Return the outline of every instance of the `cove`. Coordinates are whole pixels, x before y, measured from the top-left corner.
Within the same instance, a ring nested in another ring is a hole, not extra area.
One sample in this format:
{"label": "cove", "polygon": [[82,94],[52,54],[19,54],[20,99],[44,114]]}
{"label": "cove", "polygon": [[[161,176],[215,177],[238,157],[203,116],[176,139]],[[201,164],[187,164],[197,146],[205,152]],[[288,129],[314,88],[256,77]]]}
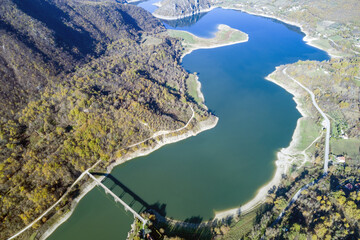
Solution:
{"label": "cove", "polygon": [[[217,9],[202,15],[194,25],[165,23],[166,27],[185,30],[202,37],[210,37],[216,30],[217,24],[225,24],[249,34],[249,42],[213,49],[197,50],[183,58],[183,66],[190,72],[197,72],[201,83],[207,106],[219,119],[218,125],[214,128],[177,143],[165,146],[147,156],[134,159],[115,168],[111,174],[119,183],[132,191],[143,203],[136,202],[134,208],[141,209],[144,204],[156,206],[168,217],[183,220],[190,218],[205,221],[214,217],[214,212],[240,206],[253,198],[259,188],[271,179],[275,170],[274,161],[278,150],[289,145],[297,120],[300,116],[291,95],[273,83],[267,81],[263,78],[274,71],[276,66],[301,60],[329,60],[327,53],[308,45],[302,40],[304,36],[299,29],[268,18],[260,17],[233,10]],[[109,197],[102,190],[95,188],[83,198],[68,221],[59,227],[48,239],[125,239],[133,219]],[[113,180],[107,178],[104,183],[110,187],[114,186]],[[127,192],[123,197],[129,203],[133,197]],[[120,195],[123,191],[115,185],[114,191]]]}

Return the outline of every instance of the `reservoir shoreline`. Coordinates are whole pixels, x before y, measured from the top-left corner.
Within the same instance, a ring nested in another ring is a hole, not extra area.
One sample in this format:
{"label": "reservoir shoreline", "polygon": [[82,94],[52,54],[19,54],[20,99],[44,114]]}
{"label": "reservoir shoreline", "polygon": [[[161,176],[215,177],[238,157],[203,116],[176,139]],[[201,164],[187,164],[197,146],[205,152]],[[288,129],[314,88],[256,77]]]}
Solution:
{"label": "reservoir shoreline", "polygon": [[[212,6],[212,7],[204,9],[202,9],[198,11],[192,13],[186,14],[180,16],[174,17],[165,16],[154,13],[152,13],[153,16],[160,19],[165,20],[178,20],[183,18],[190,17],[196,14],[204,13],[212,11],[214,9],[219,8],[216,6]],[[157,3],[152,5],[159,6],[157,7],[161,6],[161,1],[160,1]]]}
{"label": "reservoir shoreline", "polygon": [[[216,43],[206,46],[199,44],[195,44],[190,47],[187,47],[183,53],[181,57],[181,60],[187,55],[191,53],[196,50],[203,49],[210,49],[228,46],[241,43],[247,42],[249,39],[249,38],[248,34],[244,33],[246,34],[246,38],[241,40],[224,43]],[[215,35],[225,29],[228,28],[230,29],[230,27],[224,24],[219,24],[217,28],[218,28],[218,32],[215,33]],[[180,30],[174,30],[176,31],[180,31],[185,32],[189,34],[195,38],[200,38],[195,35],[189,32],[184,31]]]}
{"label": "reservoir shoreline", "polygon": [[[166,137],[162,140],[157,142],[156,146],[150,147],[145,149],[141,148],[136,151],[118,159],[111,164],[107,168],[107,172],[110,173],[114,167],[118,166],[128,161],[138,157],[145,156],[168,144],[174,143],[196,135],[201,132],[208,130],[216,126],[218,118],[212,115],[207,119],[200,122],[194,128],[182,134],[176,136]],[[68,219],[70,218],[77,205],[85,195],[93,189],[97,184],[93,182],[87,182],[77,198],[75,198],[71,204],[70,211],[61,217],[45,231],[42,235],[40,239],[42,240],[48,237],[62,224]],[[193,47],[188,49],[189,51],[185,52],[181,57],[181,59],[186,55],[197,49],[209,49],[232,45],[248,41],[248,34],[246,39],[223,44],[215,44],[204,47],[204,46]],[[205,99],[201,91],[201,83],[196,76],[197,89],[197,93],[203,104]],[[218,26],[219,31],[224,28],[223,24]],[[100,181],[105,178],[105,176],[99,178]]]}
{"label": "reservoir shoreline", "polygon": [[[215,211],[215,219],[221,220],[233,216],[240,214],[238,213],[244,214],[248,213],[255,209],[264,202],[269,190],[274,186],[278,186],[280,182],[282,174],[286,174],[292,163],[290,155],[294,155],[301,152],[295,150],[299,142],[301,130],[300,121],[309,116],[306,106],[303,106],[300,101],[301,95],[302,97],[301,89],[287,85],[276,80],[272,75],[285,65],[277,66],[275,71],[269,74],[265,79],[281,87],[294,96],[292,97],[296,104],[296,109],[300,112],[301,116],[298,120],[291,140],[288,147],[279,150],[276,155],[276,159],[274,163],[276,167],[274,174],[270,181],[260,188],[252,199],[240,207],[219,211]],[[308,45],[324,51],[332,58],[337,58],[341,57],[330,53],[331,49],[325,49],[314,42],[320,38],[311,37],[309,32],[305,30],[304,26],[302,24],[264,13],[260,13],[247,10],[241,7],[230,7],[214,6],[207,9],[203,9],[197,12],[196,14],[208,12],[216,8],[219,8],[233,10],[238,10],[252,15],[275,19],[282,22],[299,28],[304,35],[303,41]],[[194,14],[189,14],[173,17],[159,15],[152,13],[155,17],[166,20],[177,20],[191,16]],[[185,52],[181,58],[193,51],[202,48],[189,49],[189,52]]]}
{"label": "reservoir shoreline", "polygon": [[293,134],[292,139],[288,147],[280,149],[276,154],[277,158],[275,161],[276,169],[274,174],[271,180],[259,189],[254,197],[249,201],[242,206],[226,210],[215,212],[215,219],[224,219],[232,216],[239,215],[237,213],[246,214],[252,211],[265,202],[268,191],[274,186],[278,186],[282,178],[282,174],[286,174],[288,170],[292,163],[292,155],[300,154],[300,151],[297,151],[296,148],[298,146],[301,135],[301,126],[300,124],[301,120],[310,116],[307,111],[306,107],[302,104],[300,100],[303,94],[301,89],[284,84],[276,80],[272,75],[276,72],[282,69],[286,65],[281,65],[283,66],[278,66],[274,72],[268,75],[265,79],[276,84],[284,89],[288,92],[293,95],[293,99],[296,104],[296,109],[300,112],[301,116],[298,120]]}
{"label": "reservoir shoreline", "polygon": [[310,46],[317,48],[324,51],[332,58],[340,58],[340,56],[335,55],[331,53],[330,54],[330,49],[323,48],[323,47],[313,42],[320,39],[315,37],[311,37],[309,32],[306,30],[302,24],[288,20],[268,14],[262,13],[253,12],[240,7],[222,7],[220,8],[234,10],[238,10],[252,15],[264,17],[274,19],[290,25],[298,27],[305,36],[304,35],[303,41]]}
{"label": "reservoir shoreline", "polygon": [[[300,123],[302,119],[309,117],[306,107],[300,103],[301,93],[301,89],[284,84],[271,77],[282,65],[277,67],[275,71],[269,74],[265,79],[281,87],[294,96],[292,97],[296,104],[296,109],[300,112],[301,116],[298,120],[289,146],[280,150],[276,153],[277,158],[274,163],[277,166],[274,174],[270,181],[261,187],[257,192],[253,198],[242,206],[235,208],[215,212],[215,219],[221,220],[229,217],[238,215],[239,213],[244,214],[248,213],[255,209],[264,202],[269,190],[274,186],[278,186],[280,182],[282,174],[286,173],[291,165],[291,161],[289,161],[289,156],[297,153],[295,149],[299,142],[301,129]],[[317,48],[324,51],[332,58],[338,58],[339,56],[334,55],[329,52],[329,49],[325,49],[313,42],[319,39],[315,38],[309,36],[309,32],[307,32],[301,24],[270,15],[253,12],[241,8],[221,7],[222,9],[239,10],[252,15],[275,19],[290,25],[292,25],[300,28],[301,32],[305,34],[303,41],[310,46]],[[185,17],[176,17],[172,18],[170,17],[160,16],[153,14],[155,16],[162,19],[171,20],[177,20]],[[208,10],[198,12],[208,12]],[[183,57],[192,52],[190,52],[181,57]],[[211,10],[218,7],[214,7]]]}
{"label": "reservoir shoreline", "polygon": [[[317,44],[313,42],[320,39],[319,38],[311,37],[309,32],[305,30],[304,26],[302,24],[288,20],[272,15],[250,11],[244,8],[240,7],[230,7],[218,6],[214,6],[212,7],[207,9],[203,9],[195,13],[196,14],[205,13],[217,8],[242,11],[251,15],[259,16],[274,19],[290,25],[298,27],[305,35],[303,39],[308,45],[317,48],[326,52],[332,58],[338,58],[342,57],[331,53],[329,49],[324,48]],[[154,16],[160,19],[167,20],[177,20],[192,16],[195,14],[187,14],[175,17],[165,16],[154,13],[152,13],[153,15]]]}
{"label": "reservoir shoreline", "polygon": [[[277,185],[281,178],[281,174],[288,169],[288,168],[282,155],[283,150],[290,149],[297,144],[300,125],[299,124],[300,118],[298,121],[291,141],[289,147],[283,149],[277,153],[278,158],[275,162],[276,166],[276,170],[274,175],[270,181],[257,192],[256,196],[242,207],[241,213],[245,213],[246,209],[250,211],[255,207],[262,203],[263,199],[267,194],[267,190],[274,185]],[[197,130],[190,130],[183,134],[173,137],[165,138],[157,143],[154,147],[146,148],[141,148],[123,158],[118,159],[116,162],[108,167],[109,172],[112,168],[134,158],[147,155],[165,145],[179,141],[195,135],[201,132],[214,127],[219,119],[215,118],[215,120],[207,122],[208,119],[200,123],[203,125]],[[81,192],[80,196],[74,200],[74,206],[72,206],[71,210],[46,232],[41,239],[44,239],[50,235],[53,231],[70,217],[77,204],[85,194],[94,188],[95,184],[89,183]],[[294,99],[297,104],[297,108],[303,117],[305,116],[305,109],[301,109],[297,100],[297,95],[292,93],[288,86],[282,86],[273,79],[270,78],[271,73],[267,78],[267,80],[271,81],[282,87],[287,91],[294,95]],[[238,212],[239,208],[217,212],[215,218],[225,218],[230,215],[228,213],[236,214]],[[309,45],[319,48],[318,46],[309,44],[316,39],[309,38],[306,32],[300,27],[305,34],[304,41]],[[290,23],[280,19],[278,20],[292,25],[299,26],[299,25]],[[263,16],[265,15],[253,13],[249,13],[253,15]],[[268,17],[278,19],[270,16],[265,16]]]}
{"label": "reservoir shoreline", "polygon": [[[145,148],[141,148],[134,152],[126,155],[117,159],[114,163],[110,164],[107,168],[107,172],[110,173],[114,167],[118,166],[126,162],[138,157],[145,156],[151,153],[168,144],[174,143],[196,135],[202,132],[210,129],[215,127],[219,119],[215,116],[211,115],[205,120],[201,121],[191,129],[179,135],[166,137],[166,136],[161,140],[156,142],[155,146]],[[57,221],[44,231],[39,240],[44,240],[50,236],[58,227],[69,219],[74,211],[77,205],[86,194],[92,190],[97,184],[93,181],[85,183],[85,184],[81,190],[79,196],[75,198],[71,204],[70,211],[64,215],[60,217]],[[104,175],[98,179],[101,181],[106,177]]]}

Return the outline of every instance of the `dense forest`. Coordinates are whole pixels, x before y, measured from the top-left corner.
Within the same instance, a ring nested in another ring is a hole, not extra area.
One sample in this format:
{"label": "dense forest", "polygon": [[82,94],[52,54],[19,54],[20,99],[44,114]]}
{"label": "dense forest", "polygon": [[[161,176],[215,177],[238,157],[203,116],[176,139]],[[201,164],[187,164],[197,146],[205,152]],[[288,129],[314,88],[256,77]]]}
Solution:
{"label": "dense forest", "polygon": [[[103,160],[105,166],[126,153],[126,147],[149,137],[155,132],[161,130],[173,130],[184,126],[193,114],[189,104],[193,105],[198,119],[206,117],[210,114],[197,105],[186,93],[185,84],[188,74],[179,64],[182,47],[179,42],[162,34],[165,30],[161,23],[144,10],[133,5],[121,4],[115,1],[3,0],[0,4],[0,187],[0,238],[5,239],[31,222],[58,199],[84,170],[99,160]],[[41,223],[34,225],[33,230],[39,227]],[[196,119],[190,126],[196,125]],[[46,217],[40,223],[46,222]]]}
{"label": "dense forest", "polygon": [[[289,200],[302,184],[310,183],[314,176],[314,170],[308,167],[303,169],[300,175],[295,178],[284,178],[282,183],[279,187],[269,194],[266,203],[258,213],[255,225],[249,233],[242,237],[242,239],[259,239],[264,236],[268,239],[355,239],[359,239],[360,207],[360,180],[359,176],[360,170],[358,166],[350,165],[337,165],[331,167],[331,171],[329,175],[321,179],[314,185],[305,190],[297,201],[290,208],[278,223],[274,220],[287,205]],[[227,239],[234,239],[229,236]]]}

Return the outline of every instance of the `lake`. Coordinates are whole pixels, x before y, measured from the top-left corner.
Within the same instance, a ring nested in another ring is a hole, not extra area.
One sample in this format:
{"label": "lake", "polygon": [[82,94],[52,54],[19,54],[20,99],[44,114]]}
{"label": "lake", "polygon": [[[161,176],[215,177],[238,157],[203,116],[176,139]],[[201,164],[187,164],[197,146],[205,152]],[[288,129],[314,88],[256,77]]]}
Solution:
{"label": "lake", "polygon": [[[301,60],[326,60],[330,57],[324,52],[308,45],[302,40],[304,36],[297,28],[272,19],[256,16],[233,10],[216,9],[206,14],[179,21],[163,22],[167,28],[185,30],[202,37],[211,37],[216,30],[218,24],[225,24],[249,34],[249,42],[213,49],[196,50],[183,58],[183,67],[190,72],[198,72],[207,107],[219,118],[218,125],[214,128],[177,143],[167,145],[147,156],[134,159],[113,169],[111,174],[114,179],[107,179],[105,183],[110,186],[130,204],[135,195],[138,201],[134,203],[134,209],[139,210],[145,205],[153,205],[160,209],[166,216],[182,220],[194,217],[203,221],[214,218],[214,212],[240,206],[253,198],[260,187],[269,182],[275,171],[276,151],[289,145],[298,119],[300,115],[290,93],[263,78],[274,71],[276,66]],[[95,188],[81,200],[70,219],[58,228],[48,239],[125,239],[133,218],[127,213],[99,188]],[[123,193],[124,187],[131,191]]]}

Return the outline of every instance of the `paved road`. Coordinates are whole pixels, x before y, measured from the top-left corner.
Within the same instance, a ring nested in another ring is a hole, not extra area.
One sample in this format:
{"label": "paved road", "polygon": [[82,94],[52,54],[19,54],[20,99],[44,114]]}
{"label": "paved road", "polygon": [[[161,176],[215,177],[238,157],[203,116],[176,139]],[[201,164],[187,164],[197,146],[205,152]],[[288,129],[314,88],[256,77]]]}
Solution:
{"label": "paved road", "polygon": [[290,76],[286,73],[287,67],[282,70],[283,74],[295,82],[310,94],[312,101],[313,104],[318,111],[324,119],[323,123],[322,123],[325,128],[326,128],[325,147],[324,162],[324,166],[323,173],[326,174],[327,174],[328,170],[329,152],[329,148],[330,130],[330,121],[323,111],[321,110],[316,101],[314,93],[298,81],[294,78]]}
{"label": "paved road", "polygon": [[138,218],[143,224],[143,229],[147,221],[143,218],[133,209],[128,205],[121,199],[108,188],[102,183],[97,179],[90,173],[86,170],[85,173],[95,181],[98,186],[102,187],[105,191],[106,194],[108,194],[108,193],[114,197],[115,202],[120,202],[124,207],[126,211],[128,210],[133,213],[134,217]]}
{"label": "paved road", "polygon": [[313,104],[318,111],[322,116],[324,118],[323,125],[326,129],[325,149],[324,156],[324,161],[323,174],[320,178],[309,183],[304,186],[299,190],[297,191],[290,201],[287,207],[282,211],[278,217],[274,222],[272,225],[273,226],[279,222],[279,221],[290,207],[300,196],[303,190],[307,189],[309,186],[313,186],[315,184],[322,178],[327,175],[328,171],[329,151],[330,128],[330,121],[325,114],[320,108],[316,102],[315,96],[313,92],[306,87],[294,78],[288,75],[286,71],[287,67],[282,71],[285,76],[292,80],[300,86],[310,94],[312,101]]}
{"label": "paved road", "polygon": [[10,240],[15,238],[31,227],[38,221],[44,217],[47,214],[64,199],[64,198],[77,183],[85,176],[88,171],[92,169],[102,161],[100,160],[97,162],[92,166],[81,174],[77,179],[68,189],[59,200],[50,207],[41,215],[32,222],[25,227],[20,231],[14,235],[7,239]]}

